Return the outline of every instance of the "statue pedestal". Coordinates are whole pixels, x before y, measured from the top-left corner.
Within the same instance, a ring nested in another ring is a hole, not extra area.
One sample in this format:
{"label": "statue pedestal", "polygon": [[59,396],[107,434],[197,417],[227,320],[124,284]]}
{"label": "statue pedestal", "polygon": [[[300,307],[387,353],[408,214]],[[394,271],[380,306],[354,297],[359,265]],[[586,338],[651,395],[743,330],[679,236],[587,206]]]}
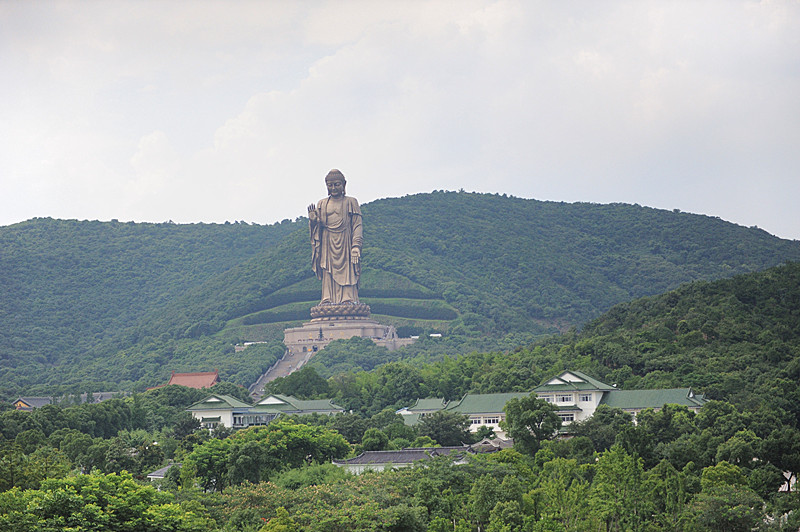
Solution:
{"label": "statue pedestal", "polygon": [[347,319],[367,319],[370,315],[370,307],[362,303],[343,303],[339,304],[320,304],[310,309],[310,314],[314,321],[327,320],[325,321]]}
{"label": "statue pedestal", "polygon": [[412,338],[399,338],[394,327],[390,325],[383,325],[368,317],[354,316],[328,316],[319,318],[315,318],[299,327],[284,329],[284,343],[291,353],[314,353],[321,349],[334,340],[351,338],[356,336],[371,339],[377,344],[393,350],[413,342]]}

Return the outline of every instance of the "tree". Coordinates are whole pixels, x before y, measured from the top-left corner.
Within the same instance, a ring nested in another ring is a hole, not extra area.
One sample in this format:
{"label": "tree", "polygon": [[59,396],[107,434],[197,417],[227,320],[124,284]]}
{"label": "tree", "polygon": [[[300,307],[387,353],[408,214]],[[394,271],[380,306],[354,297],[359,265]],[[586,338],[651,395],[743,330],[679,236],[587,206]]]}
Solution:
{"label": "tree", "polygon": [[716,460],[719,464],[724,461],[741,467],[750,468],[754,465],[753,461],[762,445],[762,440],[750,430],[741,430],[717,448]]}
{"label": "tree", "polygon": [[353,414],[346,413],[342,414],[337,414],[334,418],[332,428],[338,432],[348,440],[348,442],[355,444],[360,443],[363,436],[369,425],[368,421],[358,414]]}
{"label": "tree", "polygon": [[183,414],[173,426],[174,435],[177,439],[181,440],[195,431],[200,428],[200,420],[196,418],[188,412],[184,412]]}
{"label": "tree", "polygon": [[262,480],[262,470],[269,464],[266,448],[256,441],[247,441],[242,443],[236,442],[230,446],[227,459],[228,463],[228,469],[227,474],[229,482],[234,485],[247,481],[256,484]]}
{"label": "tree", "polygon": [[134,468],[135,462],[133,457],[135,450],[128,445],[123,439],[117,436],[111,439],[108,443],[104,459],[104,471],[111,473],[119,473],[123,471],[127,471],[132,472]]}
{"label": "tree", "polygon": [[620,409],[611,408],[606,405],[601,404],[596,410],[591,417],[585,420],[571,424],[570,428],[576,436],[586,436],[592,441],[595,451],[600,452],[607,450],[615,443],[616,437],[623,430],[633,425],[632,416],[628,413]]}
{"label": "tree", "polygon": [[192,486],[192,477],[196,478],[203,490],[208,491],[212,490],[221,491],[228,482],[228,449],[229,445],[222,440],[212,439],[198,446],[187,456],[181,469],[181,483],[185,486]]}
{"label": "tree", "polygon": [[62,479],[49,479],[44,481],[38,490],[13,490],[0,494],[0,528],[7,530],[161,530],[199,531],[216,528],[215,523],[206,516],[206,512],[201,505],[188,502],[175,504],[170,494],[158,491],[152,486],[143,486],[136,483],[129,473],[104,475],[100,474],[81,475]]}
{"label": "tree", "polygon": [[388,438],[386,434],[379,429],[375,428],[368,428],[363,436],[361,446],[364,451],[380,451],[386,449],[388,442]]}
{"label": "tree", "polygon": [[499,501],[495,506],[490,513],[489,523],[487,527],[487,532],[512,532],[523,529],[524,515],[520,503],[516,501],[512,500],[510,501]]}
{"label": "tree", "polygon": [[289,515],[285,508],[281,506],[276,509],[276,517],[269,520],[267,524],[262,527],[258,532],[298,532],[299,528],[292,518]]}
{"label": "tree", "polygon": [[[589,494],[590,485],[586,479],[588,471],[587,466],[580,467],[575,459],[555,458],[544,463],[541,472],[537,477],[537,482],[531,494],[537,517],[558,522],[565,530],[575,530],[580,528],[583,521],[587,518],[589,511],[588,507],[585,503]],[[544,448],[538,453],[544,453]]]}
{"label": "tree", "polygon": [[514,398],[508,401],[505,406],[506,419],[501,422],[501,426],[514,441],[514,445],[522,452],[532,456],[536,453],[542,441],[553,438],[563,423],[556,413],[557,410],[555,406],[537,397],[534,392],[530,396],[519,398]]}
{"label": "tree", "polygon": [[50,478],[64,478],[73,466],[64,453],[59,450],[44,445],[26,457],[26,467],[27,487],[32,488],[37,488],[43,480]]}
{"label": "tree", "polygon": [[793,478],[796,479],[800,473],[800,430],[787,426],[774,429],[762,442],[762,451],[763,457],[779,469],[784,472],[784,477],[789,490],[791,490],[791,482]]}
{"label": "tree", "polygon": [[488,523],[491,511],[501,499],[501,491],[500,483],[492,475],[486,474],[476,480],[470,491],[469,503],[471,515],[477,522],[479,526]]}
{"label": "tree", "polygon": [[636,530],[640,529],[643,517],[642,498],[642,477],[643,469],[642,460],[635,456],[629,455],[621,445],[615,444],[607,451],[599,455],[595,468],[595,476],[593,480],[589,500],[589,506],[596,515],[605,521],[607,530]]}
{"label": "tree", "polygon": [[14,440],[24,454],[29,454],[33,452],[38,448],[46,443],[47,439],[44,433],[38,429],[30,429],[19,433]]}
{"label": "tree", "polygon": [[268,383],[265,391],[269,393],[276,393],[290,395],[303,399],[310,398],[316,396],[327,396],[330,392],[329,384],[324,378],[320,376],[312,366],[305,366],[285,377],[279,378],[272,382]]}
{"label": "tree", "polygon": [[443,411],[441,410],[422,417],[417,427],[420,436],[428,436],[443,446],[457,446],[472,442],[472,435],[469,431],[469,420],[467,416],[454,412]]}
{"label": "tree", "polygon": [[246,480],[257,482],[268,479],[272,474],[286,469],[299,467],[312,463],[323,463],[335,458],[343,458],[350,450],[350,446],[340,434],[329,429],[297,423],[290,420],[277,420],[264,427],[253,427],[240,431],[224,439],[212,439],[196,446],[186,458],[181,471],[182,485],[191,485],[192,479],[196,479],[205,491],[220,491],[226,486],[238,484]]}
{"label": "tree", "polygon": [[696,498],[690,509],[695,521],[697,531],[701,530],[725,532],[745,532],[753,530],[763,516],[764,502],[758,495],[748,488],[734,485],[716,484],[711,486],[707,486]]}
{"label": "tree", "polygon": [[742,532],[752,530],[763,516],[764,512],[764,501],[747,486],[747,479],[739,467],[723,461],[716,465],[708,467],[703,470],[701,481],[702,491],[697,496],[690,509],[698,529],[711,531]]}
{"label": "tree", "polygon": [[644,497],[651,512],[655,525],[662,529],[666,529],[678,522],[686,507],[686,503],[690,496],[687,491],[686,476],[683,472],[679,471],[667,460],[662,460],[658,465],[645,473],[643,477],[643,485]]}

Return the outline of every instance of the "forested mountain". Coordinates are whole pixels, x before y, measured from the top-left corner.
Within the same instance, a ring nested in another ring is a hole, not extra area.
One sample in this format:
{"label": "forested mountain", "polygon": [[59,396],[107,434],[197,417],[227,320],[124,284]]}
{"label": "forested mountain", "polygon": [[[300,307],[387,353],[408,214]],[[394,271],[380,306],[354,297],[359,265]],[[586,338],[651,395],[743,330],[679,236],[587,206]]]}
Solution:
{"label": "forested mountain", "polygon": [[[138,321],[187,291],[279,241],[296,228],[288,221],[270,226],[239,224],[203,224],[181,225],[170,223],[154,224],[40,219],[0,228],[0,380],[4,389],[22,389],[33,383],[70,381],[70,373],[86,365],[86,355],[92,352],[112,357],[126,341],[122,333]],[[115,381],[114,375],[103,375],[88,381]]]}
{"label": "forested mountain", "polygon": [[[798,428],[800,422],[800,263],[790,263],[764,271],[711,282],[695,282],[666,293],[618,305],[577,332],[551,336],[511,351],[476,352],[426,363],[422,358],[404,359],[359,339],[334,342],[313,359],[311,368],[324,375],[331,375],[323,389],[311,390],[325,395],[344,407],[371,415],[384,409],[405,407],[420,397],[460,398],[465,393],[528,391],[565,369],[579,370],[623,389],[641,389],[690,387],[710,399],[723,400],[760,415]],[[367,370],[348,375],[334,375],[326,369]],[[424,339],[430,352],[443,339]],[[371,358],[384,358],[388,363],[377,366]],[[285,392],[279,379],[272,386]],[[307,374],[303,381],[314,382]]]}
{"label": "forested mountain", "polygon": [[[366,298],[371,291],[382,290],[381,296],[418,299],[420,290],[427,290],[462,314],[478,315],[468,323],[492,333],[537,329],[567,328],[595,317],[615,304],[646,295],[659,294],[691,280],[709,280],[762,269],[800,258],[800,242],[781,240],[755,228],[743,228],[716,218],[621,204],[606,205],[544,202],[494,195],[444,192],[375,201],[363,207],[365,226],[364,264],[370,269],[394,274],[413,286],[396,287],[392,281],[371,284],[368,275],[361,289]],[[309,279],[307,233],[302,229],[261,256],[213,280],[175,305],[186,312],[182,326],[205,318],[215,330],[229,320],[260,310],[296,302],[313,302],[318,285],[302,282]],[[273,299],[280,290],[284,298]]]}
{"label": "forested mountain", "polygon": [[[100,530],[133,528],[224,531],[275,530],[404,530],[408,531],[553,530],[797,530],[800,525],[800,498],[796,489],[778,490],[800,473],[800,262],[790,262],[766,270],[713,281],[693,281],[668,292],[619,304],[582,327],[513,349],[440,356],[470,329],[461,321],[461,332],[422,338],[413,351],[388,353],[368,340],[356,338],[334,342],[300,371],[270,384],[276,392],[329,397],[352,412],[331,416],[286,416],[265,427],[201,429],[184,408],[210,392],[170,386],[94,404],[47,405],[32,412],[0,411],[0,529],[49,530],[90,526]],[[553,429],[499,452],[455,457],[441,456],[409,468],[352,476],[329,461],[369,450],[386,450],[474,441],[464,417],[428,416],[410,428],[394,410],[426,395],[456,399],[466,392],[525,391],[563,369],[579,369],[623,389],[690,386],[710,399],[697,414],[678,404],[639,413],[635,422],[628,413],[601,405],[590,419],[570,425],[573,439],[554,438],[560,421],[552,404],[531,399],[520,412],[507,408],[507,428],[542,417]],[[195,360],[223,351],[232,325],[210,335],[192,326],[176,337],[168,333],[167,313],[149,317],[126,335],[140,340],[113,356],[88,358],[89,365],[129,375],[159,363]],[[274,343],[224,356],[228,373],[251,364],[248,352],[274,358]],[[178,461],[157,489],[143,479],[148,471]],[[416,284],[397,284],[420,301],[439,301]],[[285,288],[262,294],[263,301],[284,304],[293,291]],[[246,391],[224,382],[211,390],[247,400]],[[328,372],[328,379],[320,378],[315,367]],[[245,314],[261,316],[272,307]],[[394,279],[387,271],[373,278]],[[159,337],[148,331],[164,328]]]}
{"label": "forested mountain", "polygon": [[[280,340],[283,327],[304,320],[319,291],[310,271],[307,228],[302,220],[264,227],[245,224],[194,225],[82,222],[38,219],[0,229],[0,274],[8,288],[0,293],[0,377],[5,397],[26,390],[41,391],[56,385],[141,387],[161,383],[171,370],[212,369],[220,365],[223,377],[245,384],[270,364],[279,344],[269,344],[266,354],[247,351],[235,358],[232,343],[243,340]],[[756,228],[744,228],[715,218],[630,205],[565,204],[483,194],[436,192],[373,202],[363,206],[365,221],[364,271],[361,293],[379,319],[409,330],[439,330],[454,338],[507,339],[561,331],[584,323],[618,303],[660,293],[694,280],[711,280],[764,269],[789,260],[800,260],[800,242],[782,240]]]}

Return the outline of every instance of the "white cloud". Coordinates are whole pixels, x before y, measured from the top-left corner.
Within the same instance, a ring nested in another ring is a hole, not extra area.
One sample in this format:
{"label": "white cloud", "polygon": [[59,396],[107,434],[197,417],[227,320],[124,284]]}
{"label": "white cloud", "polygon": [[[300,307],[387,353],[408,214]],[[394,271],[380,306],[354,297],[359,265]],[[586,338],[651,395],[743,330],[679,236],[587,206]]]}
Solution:
{"label": "white cloud", "polygon": [[505,192],[521,196],[570,201],[623,201],[707,213],[800,239],[800,221],[784,200],[797,192],[800,90],[796,69],[800,56],[800,5],[763,2],[635,3],[611,2],[570,5],[546,2],[472,0],[459,2],[236,2],[163,2],[51,3],[0,4],[0,20],[10,31],[0,36],[0,67],[19,74],[0,88],[0,110],[10,125],[0,136],[1,178],[26,181],[8,188],[16,199],[0,201],[0,224],[38,215],[184,221],[250,220],[266,223],[303,214],[306,204],[324,194],[323,177],[331,167],[340,167],[348,177],[348,191],[364,202],[377,198],[442,188]]}

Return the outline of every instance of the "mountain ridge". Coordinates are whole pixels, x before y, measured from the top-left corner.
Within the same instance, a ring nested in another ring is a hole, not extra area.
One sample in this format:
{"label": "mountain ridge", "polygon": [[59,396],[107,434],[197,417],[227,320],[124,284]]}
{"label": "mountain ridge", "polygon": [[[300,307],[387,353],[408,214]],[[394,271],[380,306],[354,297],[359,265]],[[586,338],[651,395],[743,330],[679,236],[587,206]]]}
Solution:
{"label": "mountain ridge", "polygon": [[[557,203],[486,194],[438,192],[378,200],[362,206],[365,219],[364,269],[375,271],[373,285],[365,274],[364,295],[375,290],[399,316],[388,316],[399,325],[413,323],[414,305],[403,302],[402,294],[411,290],[429,295],[433,305],[454,310],[443,323],[451,332],[499,338],[510,334],[546,334],[585,323],[615,305],[643,296],[659,294],[693,280],[711,280],[764,269],[789,260],[800,260],[800,244],[707,216],[622,204]],[[247,339],[248,328],[228,329],[229,322],[267,310],[280,292],[291,300],[294,285],[310,293],[309,242],[303,218],[270,226],[197,224],[193,225],[63,221],[40,219],[0,228],[0,271],[10,288],[0,298],[0,374],[9,390],[92,380],[133,386],[152,385],[179,360],[187,366],[213,356],[196,354],[214,349],[217,357],[228,356],[227,345]],[[283,326],[306,319],[294,314],[291,320],[260,324],[277,341]],[[124,371],[105,369],[114,379],[98,374],[124,353],[130,358]],[[193,343],[181,356],[171,342]],[[137,359],[159,360],[146,363],[146,371],[135,368]],[[254,360],[246,374],[258,373],[258,362]]]}

